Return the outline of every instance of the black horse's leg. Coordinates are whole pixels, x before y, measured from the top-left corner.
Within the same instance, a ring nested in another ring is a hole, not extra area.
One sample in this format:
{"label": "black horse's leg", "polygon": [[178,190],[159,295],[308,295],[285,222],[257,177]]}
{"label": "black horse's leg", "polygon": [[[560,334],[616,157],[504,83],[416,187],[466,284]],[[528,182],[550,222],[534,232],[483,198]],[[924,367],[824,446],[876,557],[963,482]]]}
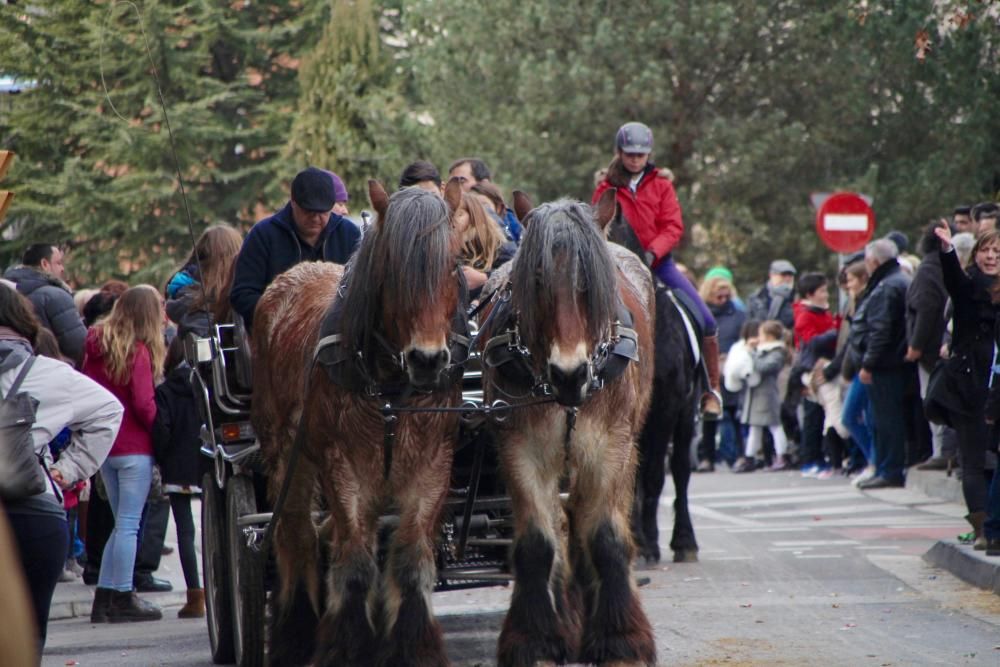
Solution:
{"label": "black horse's leg", "polygon": [[649,563],[659,562],[661,557],[657,519],[660,498],[665,482],[665,465],[676,407],[669,401],[664,399],[666,393],[661,390],[661,382],[655,382],[650,411],[640,437],[640,454],[639,467],[636,478],[638,514],[640,533],[636,540],[641,556]]}
{"label": "black horse's leg", "polygon": [[688,507],[688,488],[691,475],[690,444],[694,430],[693,403],[682,411],[677,420],[674,431],[674,444],[670,458],[670,464],[675,493],[674,510],[674,526],[670,546],[674,553],[674,562],[697,562],[698,547]]}

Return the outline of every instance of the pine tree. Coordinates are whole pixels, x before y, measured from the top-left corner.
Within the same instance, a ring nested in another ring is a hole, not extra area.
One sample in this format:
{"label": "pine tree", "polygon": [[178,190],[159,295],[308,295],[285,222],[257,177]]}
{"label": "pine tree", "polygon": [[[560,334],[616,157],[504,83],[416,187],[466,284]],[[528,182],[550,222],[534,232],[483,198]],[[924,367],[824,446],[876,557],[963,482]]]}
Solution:
{"label": "pine tree", "polygon": [[313,51],[303,59],[300,75],[301,88],[297,112],[287,153],[289,160],[301,167],[311,165],[332,170],[344,180],[355,206],[359,208],[367,204],[367,179],[378,178],[392,186],[404,165],[421,154],[421,127],[407,112],[400,72],[394,65],[394,48],[383,43],[379,20],[391,31],[398,9],[382,7],[375,8],[370,0],[335,0],[329,21]]}
{"label": "pine tree", "polygon": [[8,180],[18,195],[1,228],[0,260],[6,266],[16,261],[24,245],[44,239],[70,247],[68,274],[81,285],[113,277],[159,282],[191,251],[188,226],[164,116],[152,72],[155,66],[176,143],[177,155],[197,234],[209,223],[226,222],[245,226],[288,196],[280,181],[291,179],[280,159],[290,125],[291,102],[297,93],[297,57],[311,46],[326,18],[322,8],[292,0],[248,3],[177,0],[149,3],[141,7],[141,22],[130,5],[67,0],[35,10],[18,6],[0,7],[0,71],[37,84],[0,112],[0,141],[20,155]]}

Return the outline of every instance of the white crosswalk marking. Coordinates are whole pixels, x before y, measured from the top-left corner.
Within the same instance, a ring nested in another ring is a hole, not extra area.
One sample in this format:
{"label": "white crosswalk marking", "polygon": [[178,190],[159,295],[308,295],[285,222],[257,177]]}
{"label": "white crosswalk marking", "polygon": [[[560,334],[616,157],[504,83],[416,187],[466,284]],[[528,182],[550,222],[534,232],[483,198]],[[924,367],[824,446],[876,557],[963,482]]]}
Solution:
{"label": "white crosswalk marking", "polygon": [[[738,550],[733,553],[704,553],[702,560],[746,560],[760,557],[819,561],[845,558],[862,551],[891,551],[900,549],[899,545],[878,545],[863,543],[857,539],[838,539],[836,534],[815,532],[835,530],[934,530],[955,525],[955,518],[932,506],[934,501],[917,493],[900,490],[896,494],[909,494],[900,502],[892,495],[867,494],[846,485],[804,485],[797,478],[792,487],[715,492],[690,495],[690,510],[699,533],[710,534],[713,530],[731,534],[762,534],[770,545],[752,552]],[[661,499],[661,506],[670,507],[674,499],[665,497]],[[810,540],[810,533],[817,536]]]}

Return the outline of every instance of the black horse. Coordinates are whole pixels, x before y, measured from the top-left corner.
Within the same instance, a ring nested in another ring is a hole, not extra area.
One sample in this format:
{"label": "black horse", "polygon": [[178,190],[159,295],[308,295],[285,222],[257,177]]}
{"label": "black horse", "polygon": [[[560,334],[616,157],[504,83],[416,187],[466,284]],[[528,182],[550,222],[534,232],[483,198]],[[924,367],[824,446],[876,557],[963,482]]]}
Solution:
{"label": "black horse", "polygon": [[[661,557],[658,539],[657,510],[664,485],[666,460],[668,456],[675,490],[674,526],[670,544],[676,562],[697,562],[698,547],[688,508],[688,487],[691,475],[691,443],[693,438],[697,401],[702,392],[704,374],[693,356],[685,325],[668,288],[657,278],[656,283],[655,367],[653,393],[649,413],[640,438],[640,462],[636,480],[636,491],[632,517],[633,533],[641,554],[648,563],[659,562]],[[608,238],[643,258],[643,249],[633,229],[619,210],[609,227]]]}

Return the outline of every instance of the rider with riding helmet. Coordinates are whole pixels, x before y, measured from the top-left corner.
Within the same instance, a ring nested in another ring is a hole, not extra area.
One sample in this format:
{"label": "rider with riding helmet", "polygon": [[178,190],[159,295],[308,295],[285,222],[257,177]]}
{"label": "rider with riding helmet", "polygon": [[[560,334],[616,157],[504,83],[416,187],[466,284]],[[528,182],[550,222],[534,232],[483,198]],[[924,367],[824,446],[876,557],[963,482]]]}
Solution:
{"label": "rider with riding helmet", "polygon": [[701,411],[706,418],[717,419],[722,409],[719,388],[719,347],[716,322],[694,287],[678,270],[671,254],[684,233],[681,209],[672,182],[662,175],[650,159],[653,148],[653,135],[649,127],[639,122],[628,122],[617,131],[614,158],[603,181],[598,184],[591,200],[595,203],[608,188],[617,188],[616,198],[620,210],[635,232],[644,250],[644,259],[658,278],[670,288],[685,292],[697,306],[704,325],[702,352],[711,389],[703,395],[700,402]]}

